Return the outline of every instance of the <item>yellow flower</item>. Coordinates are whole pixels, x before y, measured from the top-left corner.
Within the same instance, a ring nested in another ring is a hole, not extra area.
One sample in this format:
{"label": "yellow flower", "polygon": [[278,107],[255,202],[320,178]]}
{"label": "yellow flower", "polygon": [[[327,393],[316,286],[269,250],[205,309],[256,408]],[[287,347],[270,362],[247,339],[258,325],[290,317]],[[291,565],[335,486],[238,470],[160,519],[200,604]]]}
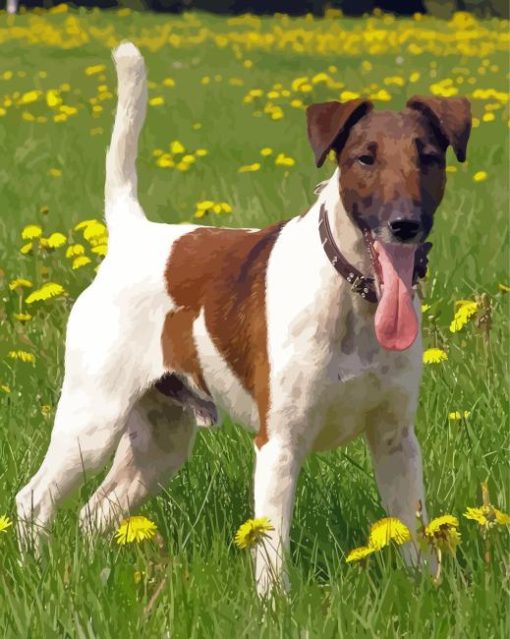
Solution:
{"label": "yellow flower", "polygon": [[223,213],[228,214],[232,212],[232,208],[229,204],[225,202],[221,202],[219,204],[221,211],[219,212]]}
{"label": "yellow flower", "polygon": [[488,176],[487,172],[485,171],[477,171],[473,176],[473,180],[476,182],[481,182],[486,180]]}
{"label": "yellow flower", "polygon": [[83,236],[87,241],[91,241],[93,239],[98,237],[102,237],[106,235],[106,228],[104,224],[97,221],[93,221],[85,227],[83,232]]}
{"label": "yellow flower", "polygon": [[99,223],[97,219],[87,219],[89,220],[84,220],[78,223],[74,226],[74,230],[80,230],[85,229],[89,226]]}
{"label": "yellow flower", "polygon": [[437,364],[442,362],[448,360],[448,355],[444,350],[437,348],[431,348],[424,351],[423,356],[423,362],[426,364]]}
{"label": "yellow flower", "polygon": [[181,142],[177,140],[175,140],[170,143],[170,152],[173,154],[180,154],[185,153],[185,148]]}
{"label": "yellow flower", "polygon": [[22,278],[18,278],[13,280],[9,283],[9,289],[12,290],[24,287],[29,288],[33,286],[33,284],[30,280]]}
{"label": "yellow flower", "polygon": [[295,160],[287,155],[286,157],[284,153],[279,153],[276,159],[275,158],[275,163],[276,165],[287,166],[292,166],[295,164]]}
{"label": "yellow flower", "polygon": [[340,95],[340,99],[342,102],[351,100],[356,99],[360,97],[359,93],[346,90],[344,90]]}
{"label": "yellow flower", "polygon": [[51,89],[46,92],[46,100],[47,104],[50,108],[54,108],[60,106],[62,103],[62,99],[60,96],[58,91],[53,89]]}
{"label": "yellow flower", "polygon": [[159,106],[164,104],[165,102],[163,97],[159,96],[155,97],[154,97],[149,100],[149,105],[152,106]]}
{"label": "yellow flower", "polygon": [[19,104],[26,105],[37,101],[41,95],[41,92],[36,90],[32,90],[32,91],[27,92],[22,95],[19,101]]}
{"label": "yellow flower", "polygon": [[11,388],[6,384],[0,384],[0,390],[6,394],[10,394],[11,392]]}
{"label": "yellow flower", "polygon": [[469,506],[464,514],[464,517],[475,521],[483,528],[488,529],[493,527],[498,524],[501,525],[510,525],[510,516],[495,508],[491,504],[475,508]]}
{"label": "yellow flower", "polygon": [[411,535],[409,530],[398,518],[388,517],[375,522],[371,527],[369,535],[369,541],[368,545],[373,548],[378,550],[388,545],[390,541],[394,541],[400,545],[406,543],[411,540]]}
{"label": "yellow flower", "polygon": [[208,155],[208,151],[206,149],[200,148],[195,151],[195,155],[198,157],[204,157]]}
{"label": "yellow flower", "polygon": [[15,319],[21,322],[26,322],[32,319],[32,315],[31,315],[27,313],[16,313],[13,315],[14,319]]}
{"label": "yellow flower", "polygon": [[483,114],[482,120],[485,122],[490,122],[495,120],[495,116],[494,113],[490,112]]}
{"label": "yellow flower", "polygon": [[129,543],[136,542],[138,543],[145,540],[154,538],[157,531],[157,526],[150,520],[143,516],[132,516],[122,521],[115,535],[117,544],[122,545]]}
{"label": "yellow flower", "polygon": [[261,167],[260,163],[257,162],[250,165],[245,165],[240,167],[238,170],[239,173],[253,172],[258,171]]}
{"label": "yellow flower", "polygon": [[361,546],[350,551],[346,559],[347,564],[348,563],[361,560],[365,558],[369,555],[377,551],[377,548],[368,546]]}
{"label": "yellow flower", "polygon": [[98,74],[103,72],[107,69],[106,68],[104,64],[98,64],[100,65],[95,65],[86,67],[85,70],[85,74],[89,76]]}
{"label": "yellow flower", "polygon": [[25,244],[20,248],[20,252],[24,255],[28,254],[29,253],[33,250],[33,243],[31,242],[29,242]]}
{"label": "yellow flower", "polygon": [[421,312],[424,313],[430,310],[431,306],[430,304],[424,303],[422,304],[421,305]]}
{"label": "yellow flower", "polygon": [[174,166],[175,166],[175,164],[173,160],[171,155],[167,153],[164,153],[160,155],[156,161],[156,165],[162,168],[170,168]]}
{"label": "yellow flower", "polygon": [[52,177],[59,177],[63,174],[62,173],[61,169],[55,168],[50,168],[48,172],[48,175]]}
{"label": "yellow flower", "polygon": [[30,304],[37,301],[44,301],[49,299],[55,297],[65,294],[65,289],[59,284],[51,282],[46,282],[41,288],[37,289],[30,294],[26,299],[26,303]]}
{"label": "yellow flower", "polygon": [[4,516],[0,516],[0,532],[6,532],[9,527],[12,526],[12,522],[8,516],[6,515],[2,515]]}
{"label": "yellow flower", "polygon": [[173,87],[175,86],[175,82],[172,78],[168,77],[163,80],[163,85],[167,87]]}
{"label": "yellow flower", "polygon": [[275,530],[268,517],[260,517],[262,518],[250,519],[240,526],[235,536],[235,543],[239,548],[243,549],[252,547],[260,543],[262,539],[267,538],[269,532]]}
{"label": "yellow flower", "polygon": [[66,257],[69,258],[74,257],[85,254],[85,248],[80,244],[73,244],[68,247],[66,251]]}
{"label": "yellow flower", "polygon": [[9,358],[19,360],[25,363],[30,363],[35,364],[35,356],[31,353],[21,350],[11,351],[7,354]]}
{"label": "yellow flower", "polygon": [[76,270],[91,263],[91,259],[88,257],[84,255],[77,257],[73,260],[72,265],[72,270]]}
{"label": "yellow flower", "polygon": [[448,551],[454,554],[456,547],[461,541],[460,533],[458,531],[459,522],[457,518],[451,515],[443,515],[432,520],[424,529],[420,534],[420,539],[422,546],[430,545],[438,548],[442,551]]}
{"label": "yellow flower", "polygon": [[471,411],[466,411],[466,410],[462,412],[460,411],[454,411],[449,413],[448,416],[449,420],[456,421],[458,421],[462,419],[466,419],[471,415]]}
{"label": "yellow flower", "polygon": [[498,288],[501,292],[505,293],[509,293],[510,291],[510,286],[500,283],[498,284]]}
{"label": "yellow flower", "polygon": [[470,300],[459,300],[456,304],[456,310],[454,318],[451,323],[449,329],[452,333],[460,331],[468,322],[471,317],[475,314],[478,308],[478,303]]}
{"label": "yellow flower", "polygon": [[25,226],[21,233],[21,238],[24,240],[30,240],[38,238],[42,235],[42,228],[38,225],[32,225],[34,224]]}
{"label": "yellow flower", "polygon": [[273,152],[273,150],[269,147],[265,147],[261,149],[260,154],[264,157],[266,157],[272,154]]}
{"label": "yellow flower", "polygon": [[53,248],[57,248],[63,246],[67,241],[66,236],[58,232],[53,232],[47,239],[47,243],[48,247]]}
{"label": "yellow flower", "polygon": [[105,257],[107,253],[107,244],[99,244],[91,249],[93,253],[94,253],[102,257]]}

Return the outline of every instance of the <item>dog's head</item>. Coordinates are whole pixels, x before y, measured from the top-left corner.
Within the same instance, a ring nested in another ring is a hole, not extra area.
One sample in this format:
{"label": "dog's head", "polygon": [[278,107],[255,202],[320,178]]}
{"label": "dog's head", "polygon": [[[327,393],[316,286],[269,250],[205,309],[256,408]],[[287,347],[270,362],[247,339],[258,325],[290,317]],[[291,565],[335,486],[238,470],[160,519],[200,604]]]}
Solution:
{"label": "dog's head", "polygon": [[[459,161],[464,162],[471,125],[470,103],[464,98],[442,98],[413,96],[401,112],[374,111],[372,103],[362,98],[343,103],[329,102],[311,105],[307,111],[308,134],[318,168],[322,165],[331,149],[335,151],[340,172],[339,191],[345,210],[358,225],[369,229],[373,240],[374,265],[380,293],[379,309],[380,323],[379,340],[383,346],[400,350],[407,347],[412,331],[404,338],[404,329],[390,328],[409,321],[409,314],[389,313],[390,303],[394,307],[409,305],[415,251],[418,244],[424,242],[432,227],[434,213],[442,200],[446,181],[445,158],[447,147],[451,145]],[[409,301],[403,298],[404,288],[408,293]]]}

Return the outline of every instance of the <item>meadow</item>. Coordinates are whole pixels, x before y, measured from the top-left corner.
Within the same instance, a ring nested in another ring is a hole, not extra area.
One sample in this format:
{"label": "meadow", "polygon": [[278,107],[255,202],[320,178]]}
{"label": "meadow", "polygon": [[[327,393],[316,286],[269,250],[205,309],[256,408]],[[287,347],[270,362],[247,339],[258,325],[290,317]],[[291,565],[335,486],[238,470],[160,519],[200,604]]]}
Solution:
{"label": "meadow", "polygon": [[[223,18],[194,13],[174,17],[118,11],[74,11],[63,5],[53,10],[0,18],[0,517],[0,580],[0,637],[173,637],[288,637],[305,638],[368,637],[487,638],[508,636],[509,552],[508,527],[494,522],[489,529],[463,516],[467,508],[481,505],[480,483],[487,480],[493,506],[508,513],[508,213],[508,21],[478,21],[460,12],[449,23],[421,16],[404,20],[382,15],[351,21],[330,12],[324,19],[250,16]],[[251,515],[252,438],[233,423],[199,432],[192,459],[140,512],[156,524],[160,533],[154,540],[120,546],[109,533],[86,545],[77,528],[77,511],[99,480],[89,477],[82,491],[59,513],[40,563],[31,558],[21,563],[15,533],[14,496],[38,468],[47,447],[62,378],[65,323],[72,303],[91,280],[108,247],[102,214],[105,151],[113,122],[116,83],[109,49],[126,37],[140,46],[148,64],[150,103],[138,161],[141,200],[151,220],[235,226],[260,226],[302,213],[314,199],[313,187],[333,171],[332,161],[317,171],[306,137],[304,107],[313,102],[369,95],[378,108],[401,108],[413,94],[464,95],[471,99],[474,121],[467,162],[459,165],[448,150],[448,186],[433,229],[429,273],[421,287],[424,339],[433,363],[425,364],[416,429],[423,448],[429,514],[457,516],[461,540],[454,555],[444,557],[441,581],[406,570],[395,547],[388,547],[358,563],[345,562],[350,549],[364,544],[371,524],[384,516],[363,440],[333,452],[313,456],[306,462],[298,486],[290,559],[291,595],[265,607],[256,597],[249,553],[234,546],[235,530]]]}

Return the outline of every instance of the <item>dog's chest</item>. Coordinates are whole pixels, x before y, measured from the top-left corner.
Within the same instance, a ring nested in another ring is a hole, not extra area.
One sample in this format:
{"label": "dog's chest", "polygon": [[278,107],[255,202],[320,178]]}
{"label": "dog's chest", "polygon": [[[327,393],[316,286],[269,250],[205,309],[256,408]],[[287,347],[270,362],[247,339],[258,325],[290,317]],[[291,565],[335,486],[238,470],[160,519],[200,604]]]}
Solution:
{"label": "dog's chest", "polygon": [[415,395],[419,381],[419,364],[416,360],[417,353],[416,349],[403,353],[385,351],[378,345],[373,328],[369,323],[356,321],[351,310],[345,318],[345,330],[339,340],[334,344],[332,356],[325,371],[324,388],[321,401],[323,407],[320,427],[314,445],[314,450],[324,450],[348,443],[366,429],[368,420],[377,419],[377,411],[380,406],[391,407],[395,414],[401,414],[403,422],[407,417],[409,399]]}

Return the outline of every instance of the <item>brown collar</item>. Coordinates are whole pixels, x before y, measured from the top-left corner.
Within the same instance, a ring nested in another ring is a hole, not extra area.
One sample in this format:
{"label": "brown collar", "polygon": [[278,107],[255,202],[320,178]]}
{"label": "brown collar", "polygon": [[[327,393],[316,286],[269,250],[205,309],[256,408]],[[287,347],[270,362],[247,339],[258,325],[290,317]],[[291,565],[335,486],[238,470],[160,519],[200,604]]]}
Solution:
{"label": "brown collar", "polygon": [[[337,272],[351,285],[351,290],[357,293],[364,299],[375,304],[378,301],[374,278],[363,275],[360,271],[346,260],[335,243],[329,223],[326,207],[322,204],[319,216],[319,232],[322,245],[328,259]],[[413,277],[413,284],[416,284],[417,279],[425,276],[427,269],[428,260],[427,255],[433,245],[429,242],[419,245],[416,251],[415,263]],[[370,250],[370,245],[371,241],[369,237],[370,234],[367,228],[361,228],[367,248]]]}

